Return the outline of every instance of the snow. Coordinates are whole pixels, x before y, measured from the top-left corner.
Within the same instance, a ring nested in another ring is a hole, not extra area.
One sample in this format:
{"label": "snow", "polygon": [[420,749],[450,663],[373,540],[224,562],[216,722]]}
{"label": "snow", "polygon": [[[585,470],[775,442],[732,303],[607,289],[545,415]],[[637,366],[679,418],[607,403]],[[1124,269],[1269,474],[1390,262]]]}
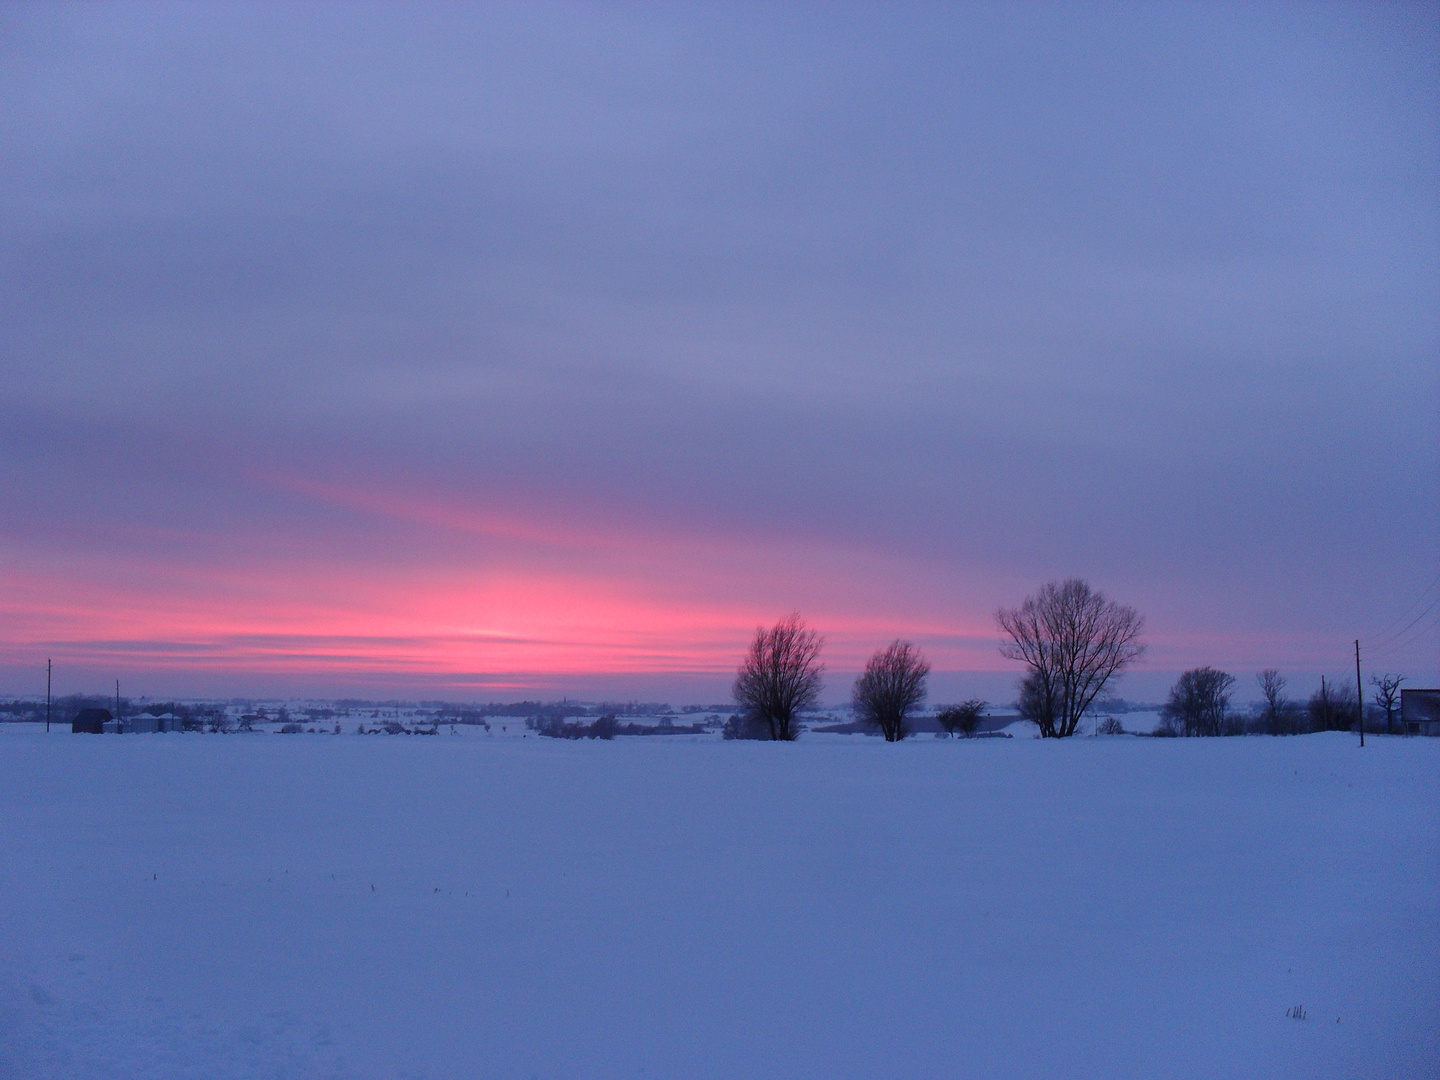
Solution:
{"label": "snow", "polygon": [[676,737],[574,742],[489,736],[475,727],[458,736],[78,735],[4,724],[0,749],[0,1077],[256,1077],[1417,1077],[1440,1073],[1440,740],[1373,738],[1362,752],[1348,735],[1229,739],[915,740],[894,746],[860,736],[807,736],[792,746]]}

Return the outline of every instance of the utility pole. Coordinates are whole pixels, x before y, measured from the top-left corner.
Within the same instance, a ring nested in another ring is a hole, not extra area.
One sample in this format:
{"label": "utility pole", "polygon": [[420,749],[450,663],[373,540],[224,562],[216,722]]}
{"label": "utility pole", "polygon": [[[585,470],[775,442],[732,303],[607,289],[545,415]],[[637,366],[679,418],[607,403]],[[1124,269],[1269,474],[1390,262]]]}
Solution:
{"label": "utility pole", "polygon": [[46,728],[47,734],[50,730],[51,716],[51,673],[52,663],[50,659],[47,659],[47,687],[46,710]]}
{"label": "utility pole", "polygon": [[1363,719],[1364,711],[1363,688],[1361,680],[1360,649],[1360,644],[1357,638],[1355,644],[1356,675],[1357,683],[1357,696],[1358,722],[1360,730],[1360,746],[1364,748],[1364,734]]}
{"label": "utility pole", "polygon": [[116,731],[119,732],[120,726],[120,704],[119,681],[117,678],[115,685],[115,711]]}

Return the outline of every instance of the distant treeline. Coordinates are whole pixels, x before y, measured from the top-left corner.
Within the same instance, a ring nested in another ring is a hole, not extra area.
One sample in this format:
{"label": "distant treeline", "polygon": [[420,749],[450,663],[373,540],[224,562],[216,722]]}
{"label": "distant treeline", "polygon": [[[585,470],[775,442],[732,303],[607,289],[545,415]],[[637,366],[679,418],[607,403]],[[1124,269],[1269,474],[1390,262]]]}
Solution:
{"label": "distant treeline", "polygon": [[687,706],[677,709],[667,703],[607,702],[584,704],[568,701],[558,702],[522,701],[509,703],[491,703],[483,705],[456,705],[452,703],[423,703],[423,707],[433,708],[435,717],[442,722],[481,723],[485,717],[507,717],[553,721],[563,721],[571,717],[602,717],[608,715],[640,716],[687,715],[705,712],[734,712],[734,704],[710,706]]}
{"label": "distant treeline", "polygon": [[1362,703],[1355,683],[1345,677],[1333,681],[1322,676],[1321,685],[1303,704],[1285,696],[1286,681],[1276,669],[1266,669],[1255,676],[1264,699],[1247,713],[1231,710],[1231,695],[1237,679],[1225,672],[1207,666],[1182,673],[1160,713],[1160,721],[1153,733],[1158,736],[1230,736],[1251,734],[1290,735],[1329,731],[1358,731],[1362,723],[1367,731],[1394,733],[1399,712],[1399,689],[1404,677],[1390,674],[1372,676],[1371,683],[1375,688],[1373,703]]}
{"label": "distant treeline", "polygon": [[[54,698],[51,703],[51,718],[53,722],[69,722],[81,709],[94,708],[113,710],[116,704],[115,698],[96,695],[73,694]],[[46,718],[46,704],[43,698],[38,700],[14,700],[8,703],[0,702],[0,722],[44,722]],[[121,698],[122,709],[129,705],[128,699]]]}
{"label": "distant treeline", "polygon": [[705,720],[686,725],[676,725],[666,716],[659,725],[620,723],[614,713],[607,713],[588,723],[552,718],[532,717],[526,720],[526,727],[544,737],[566,739],[598,739],[609,740],[619,736],[648,736],[674,734],[704,734],[719,723],[719,714],[713,714]]}
{"label": "distant treeline", "polygon": [[[336,699],[321,703],[280,705],[248,699],[191,702],[138,700],[122,696],[118,702],[121,715],[131,716],[141,712],[207,720],[225,713],[227,707],[261,719],[289,720],[291,713],[313,720],[332,719],[354,713],[382,714],[401,709],[428,714],[440,723],[479,724],[487,717],[558,720],[574,717],[599,717],[612,714],[636,717],[734,712],[734,704],[675,707],[665,702],[605,702],[584,704],[571,701],[543,702],[538,700],[462,704],[440,701],[405,702],[356,699]],[[51,699],[51,720],[67,722],[83,708],[100,708],[113,712],[117,705],[116,697],[90,694],[69,694]],[[0,702],[0,722],[44,722],[46,705],[44,699],[16,699]]]}

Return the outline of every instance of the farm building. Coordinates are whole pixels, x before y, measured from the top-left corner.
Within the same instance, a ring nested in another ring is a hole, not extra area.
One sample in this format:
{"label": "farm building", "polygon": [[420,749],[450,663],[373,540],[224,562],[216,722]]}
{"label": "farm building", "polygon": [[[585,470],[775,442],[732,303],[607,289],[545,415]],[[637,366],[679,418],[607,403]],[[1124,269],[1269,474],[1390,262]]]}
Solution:
{"label": "farm building", "polygon": [[72,721],[72,733],[88,733],[101,734],[105,729],[105,724],[112,721],[112,714],[108,709],[100,708],[85,708],[78,711]]}
{"label": "farm building", "polygon": [[79,711],[72,722],[72,733],[148,733],[183,731],[183,721],[171,713],[156,716],[147,712],[127,719],[117,720],[107,708],[87,708]]}
{"label": "farm building", "polygon": [[1408,734],[1429,735],[1440,736],[1440,689],[1403,689],[1401,693],[1401,713],[1403,730]]}
{"label": "farm building", "polygon": [[183,730],[183,722],[171,712],[156,716],[147,712],[120,722],[119,728],[122,733],[149,733],[179,731]]}

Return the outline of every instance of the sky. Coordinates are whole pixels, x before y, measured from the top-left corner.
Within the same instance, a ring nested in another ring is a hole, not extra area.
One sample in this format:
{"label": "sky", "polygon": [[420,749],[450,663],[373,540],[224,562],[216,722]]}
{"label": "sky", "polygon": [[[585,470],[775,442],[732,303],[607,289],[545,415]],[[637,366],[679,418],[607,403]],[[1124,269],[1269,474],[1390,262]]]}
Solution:
{"label": "sky", "polygon": [[933,663],[932,696],[1014,697],[1015,665],[999,657],[994,613],[1051,580],[1078,576],[1146,616],[1147,656],[1116,692],[1157,700],[1178,670],[1209,663],[1241,676],[1274,665],[1303,693],[1323,674],[1353,678],[1355,638],[1367,667],[1440,683],[1440,15],[1434,5],[1062,5],[7,5],[0,9],[0,695],[43,694],[45,659],[54,659],[56,692],[105,692],[118,677],[127,694],[361,696],[496,700],[535,696],[721,702],[753,629],[796,609],[826,637],[827,700],[842,701],[866,656],[899,636],[917,642]]}

